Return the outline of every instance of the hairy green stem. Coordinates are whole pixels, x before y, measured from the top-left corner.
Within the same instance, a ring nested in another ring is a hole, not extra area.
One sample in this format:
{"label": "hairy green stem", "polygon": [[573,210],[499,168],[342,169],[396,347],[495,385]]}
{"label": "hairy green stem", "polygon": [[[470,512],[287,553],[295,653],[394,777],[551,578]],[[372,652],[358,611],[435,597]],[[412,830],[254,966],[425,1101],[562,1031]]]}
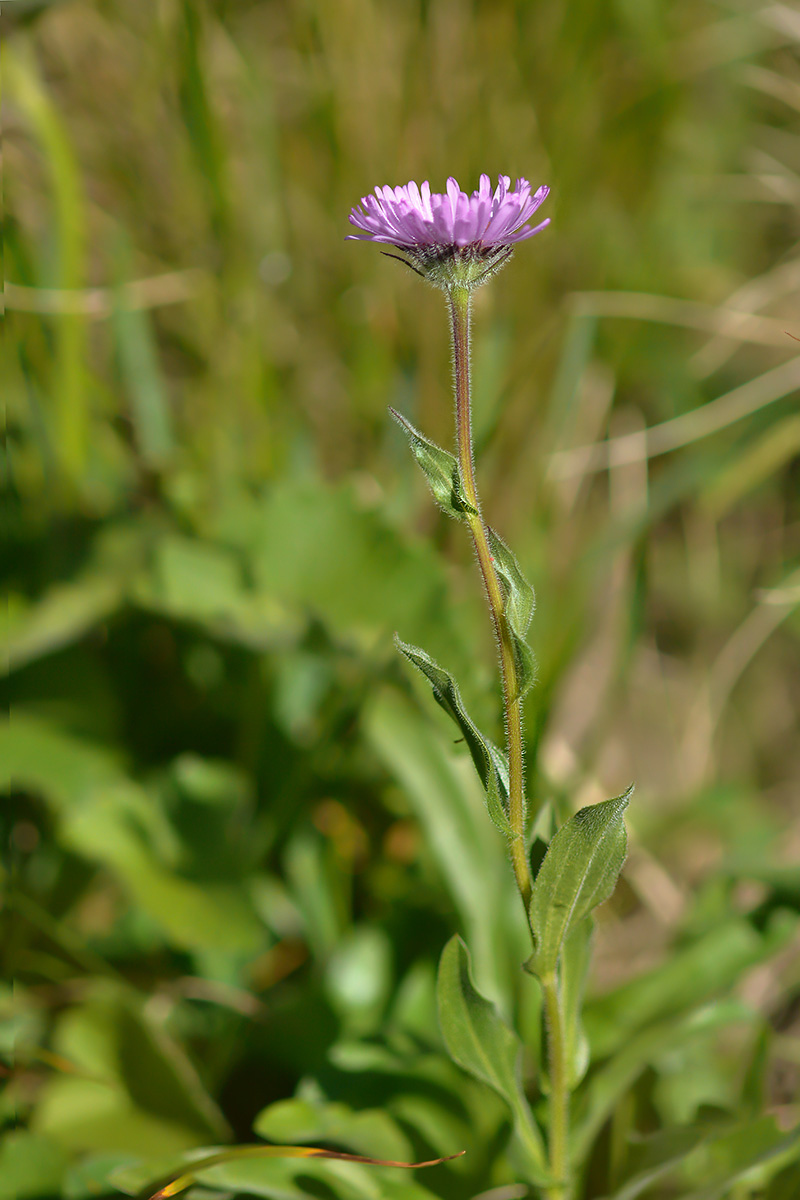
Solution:
{"label": "hairy green stem", "polygon": [[548,1045],[548,1061],[550,1078],[548,1139],[549,1143],[549,1163],[552,1176],[559,1182],[546,1189],[547,1200],[567,1200],[569,1191],[568,1179],[569,1167],[569,1092],[566,1061],[564,1027],[558,980],[555,971],[541,979],[544,998]]}
{"label": "hairy green stem", "polygon": [[525,810],[521,699],[511,632],[505,614],[504,598],[490,550],[486,529],[482,519],[474,472],[471,419],[470,374],[470,328],[471,294],[467,288],[453,285],[448,291],[452,329],[458,458],[465,497],[476,512],[466,514],[486,592],[500,655],[509,768],[509,820],[513,833],[510,839],[510,854],[516,880],[527,914],[530,902],[532,886],[524,839]]}

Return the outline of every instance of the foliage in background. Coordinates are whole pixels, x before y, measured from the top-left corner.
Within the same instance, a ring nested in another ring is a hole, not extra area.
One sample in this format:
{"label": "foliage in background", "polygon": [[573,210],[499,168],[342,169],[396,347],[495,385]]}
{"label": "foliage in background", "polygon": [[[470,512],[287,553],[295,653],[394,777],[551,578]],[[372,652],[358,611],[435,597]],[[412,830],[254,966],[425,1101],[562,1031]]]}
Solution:
{"label": "foliage in background", "polygon": [[[347,210],[372,182],[509,172],[551,183],[553,228],[477,299],[476,422],[489,520],[511,543],[537,589],[537,684],[526,700],[537,793],[562,815],[638,782],[625,881],[600,922],[584,1030],[586,1195],[790,1200],[800,1188],[788,1138],[798,1119],[800,671],[800,364],[786,330],[800,334],[798,20],[789,5],[687,0],[528,3],[228,0],[59,0],[4,6],[5,52],[6,506],[10,724],[0,732],[4,831],[2,1200],[113,1196],[138,1161],[177,1161],[195,1146],[261,1137],[401,1160],[469,1152],[419,1178],[345,1163],[245,1162],[210,1169],[202,1182],[217,1193],[358,1200],[470,1196],[524,1178],[510,1101],[451,1062],[435,1019],[434,964],[454,930],[471,946],[475,986],[535,1041],[541,1022],[535,981],[520,971],[526,932],[468,758],[428,696],[394,659],[393,630],[452,667],[481,728],[497,728],[492,656],[468,553],[443,516],[433,516],[386,406],[398,407],[440,444],[450,437],[446,339],[439,299],[382,257],[344,244]],[[530,1060],[522,1078],[535,1112],[547,1083]]]}

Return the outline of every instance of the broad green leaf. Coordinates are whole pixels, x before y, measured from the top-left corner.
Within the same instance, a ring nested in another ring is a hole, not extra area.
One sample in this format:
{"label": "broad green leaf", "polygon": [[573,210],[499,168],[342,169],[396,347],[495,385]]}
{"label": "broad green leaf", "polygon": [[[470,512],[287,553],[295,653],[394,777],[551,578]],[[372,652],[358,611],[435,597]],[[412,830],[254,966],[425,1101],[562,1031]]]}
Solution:
{"label": "broad green leaf", "polygon": [[88,574],[54,586],[33,606],[11,596],[11,603],[4,606],[3,617],[6,671],[11,671],[75,641],[112,614],[121,605],[127,583],[125,573]]}
{"label": "broad green leaf", "polygon": [[735,1105],[738,1117],[744,1115],[740,1103],[743,1069],[750,1056],[751,1045],[757,1034],[757,1028],[731,1031],[731,1043],[729,1053],[720,1053],[720,1038],[717,1031],[709,1030],[705,1037],[700,1037],[681,1047],[667,1044],[660,1055],[654,1057],[652,1066],[657,1077],[652,1084],[652,1103],[663,1125],[684,1127],[698,1121],[704,1111],[729,1110]]}
{"label": "broad green leaf", "polygon": [[423,832],[425,844],[456,907],[472,951],[477,979],[482,990],[498,1003],[513,994],[521,960],[530,944],[530,934],[508,865],[500,832],[486,822],[484,793],[471,762],[453,748],[451,740],[426,717],[409,697],[392,688],[383,688],[365,709],[363,730],[375,752],[400,785]]}
{"label": "broad green leaf", "polygon": [[401,626],[419,631],[429,628],[433,620],[441,630],[445,608],[446,580],[440,555],[424,542],[405,539],[377,508],[367,506],[354,487],[346,484],[332,487],[296,473],[258,498],[244,498],[238,494],[221,505],[214,524],[215,539],[238,549],[248,565],[253,589],[246,592],[248,626],[256,633],[259,625],[269,627],[269,621],[284,643],[288,612],[296,624],[298,615],[318,617],[336,637],[357,638],[361,644],[375,645],[375,639]]}
{"label": "broad green leaf", "polygon": [[611,895],[625,859],[627,844],[623,816],[633,790],[632,786],[621,796],[580,810],[558,830],[551,843],[534,883],[530,909],[531,920],[536,940],[536,951],[532,965],[537,974],[544,976],[555,970],[564,940],[577,925],[598,905]]}
{"label": "broad green leaf", "polygon": [[48,1135],[59,1144],[77,1152],[124,1151],[155,1154],[176,1154],[209,1140],[228,1137],[228,1125],[180,1046],[149,1013],[138,997],[119,986],[106,982],[93,988],[89,999],[65,1012],[58,1021],[52,1046],[55,1053],[74,1067],[72,1072],[51,1077],[41,1091],[34,1118],[36,1132]]}
{"label": "broad green leaf", "polygon": [[751,1010],[738,1001],[724,1000],[684,1015],[661,1022],[629,1038],[612,1059],[590,1075],[576,1107],[574,1129],[574,1161],[582,1161],[589,1152],[594,1139],[620,1099],[648,1065],[658,1060],[667,1048],[679,1049],[698,1039],[705,1039],[712,1030],[723,1029],[734,1024],[756,1020]]}
{"label": "broad green leaf", "polygon": [[764,1200],[796,1200],[800,1193],[800,1163],[794,1163],[780,1171],[771,1181]]}
{"label": "broad green leaf", "polygon": [[[340,1087],[358,1103],[363,1101],[365,1080],[369,1080],[370,1095],[406,1130],[412,1130],[425,1158],[434,1154],[449,1155],[468,1145],[469,1155],[454,1162],[452,1170],[468,1175],[480,1170],[494,1158],[492,1147],[508,1133],[508,1107],[503,1099],[481,1081],[468,1076],[441,1048],[426,1050],[433,1035],[429,1029],[422,1039],[398,1039],[396,1050],[376,1041],[338,1042],[331,1048],[329,1059],[334,1068],[342,1073]],[[439,1027],[434,1010],[434,1026]]]}
{"label": "broad green leaf", "polygon": [[586,981],[590,964],[593,928],[592,918],[586,918],[577,925],[565,940],[561,957],[560,991],[564,1025],[565,1050],[570,1090],[574,1090],[585,1075],[589,1064],[589,1046],[581,1018]]}
{"label": "broad green leaf", "polygon": [[692,1183],[703,1181],[698,1189],[682,1193],[682,1200],[727,1200],[736,1184],[761,1168],[768,1168],[771,1163],[776,1171],[782,1166],[796,1161],[800,1153],[800,1124],[788,1132],[779,1129],[773,1117],[768,1116],[726,1132],[702,1145],[687,1164],[686,1177]]}
{"label": "broad green leaf", "polygon": [[[454,1114],[449,1104],[440,1096],[417,1095],[409,1091],[399,1092],[387,1105],[391,1116],[401,1123],[404,1128],[410,1129],[437,1153],[452,1154],[465,1145],[472,1146],[477,1131],[474,1123],[470,1122],[469,1115]],[[481,1088],[481,1098],[485,1108],[486,1092]],[[470,1161],[464,1161],[464,1167],[470,1168]],[[455,1164],[457,1170],[461,1164]]]}
{"label": "broad green leaf", "polygon": [[11,671],[74,643],[111,616],[120,608],[133,581],[143,564],[155,530],[143,519],[139,521],[104,527],[93,542],[86,565],[69,579],[55,583],[33,603],[15,593],[11,594],[2,614],[3,631],[7,638],[5,668]]}
{"label": "broad green leaf", "polygon": [[728,990],[746,969],[770,957],[788,943],[796,935],[797,919],[787,913],[777,913],[762,934],[749,921],[738,916],[716,927],[693,943],[675,951],[663,965],[622,985],[607,995],[593,1000],[587,1008],[584,1017],[594,1059],[603,1058],[628,1044],[633,1033],[651,1023],[688,1010]]}
{"label": "broad green leaf", "polygon": [[500,580],[505,602],[505,613],[510,626],[521,639],[525,637],[535,610],[535,598],[533,588],[523,574],[516,557],[492,527],[487,527],[488,540],[496,571]]}
{"label": "broad green leaf", "polygon": [[[375,926],[356,925],[350,927],[333,950],[326,964],[324,986],[326,995],[342,1023],[343,1032],[377,1033],[392,989],[392,976],[393,950],[389,936],[383,928]],[[399,1158],[407,1155],[406,1150],[384,1156]]]}
{"label": "broad green leaf", "polygon": [[357,1162],[306,1158],[299,1160],[273,1158],[232,1161],[211,1168],[201,1177],[205,1187],[214,1187],[228,1196],[255,1196],[270,1200],[308,1200],[312,1196],[329,1197],[333,1200],[435,1200],[434,1194],[417,1182],[409,1172],[364,1165]]}
{"label": "broad green leaf", "polygon": [[47,1200],[49,1196],[59,1196],[67,1161],[65,1153],[55,1140],[23,1129],[5,1131],[0,1142],[0,1200]]}
{"label": "broad green leaf", "polygon": [[115,781],[121,774],[121,767],[116,755],[106,747],[77,737],[44,720],[17,707],[9,720],[0,727],[0,785],[5,793],[14,788],[22,788],[42,793],[57,813],[79,803],[94,791]]}
{"label": "broad green leaf", "polygon": [[135,903],[180,947],[254,951],[263,943],[264,929],[237,878],[197,880],[180,874],[173,868],[186,849],[152,793],[126,775],[107,747],[77,736],[24,711],[16,711],[12,720],[0,729],[0,785],[40,792],[58,818],[57,837],[62,845],[82,857],[109,866]]}
{"label": "broad green leaf", "polygon": [[131,781],[122,780],[115,785],[105,787],[64,821],[61,832],[62,843],[81,855],[110,866],[137,905],[156,922],[175,945],[191,949],[205,949],[235,952],[253,952],[264,942],[264,930],[244,889],[232,881],[209,879],[201,881],[184,877],[162,863],[155,840],[147,840],[132,819],[154,809],[150,795]]}
{"label": "broad green leaf", "polygon": [[[97,1200],[97,1197],[112,1195],[114,1190],[109,1178],[114,1172],[128,1166],[137,1159],[131,1153],[111,1151],[87,1156],[72,1162],[67,1170],[63,1187],[63,1200]],[[210,1194],[205,1200],[215,1200]]]}
{"label": "broad green leaf", "polygon": [[396,1160],[409,1160],[414,1154],[407,1136],[389,1114],[379,1108],[353,1109],[344,1103],[290,1099],[272,1104],[256,1116],[253,1126],[254,1133],[266,1140],[283,1143],[329,1143],[354,1153]]}
{"label": "broad green leaf", "polygon": [[627,1156],[625,1167],[625,1178],[618,1189],[602,1200],[635,1200],[654,1183],[668,1175],[685,1160],[686,1156],[709,1136],[709,1130],[694,1126],[685,1128],[680,1127],[664,1130],[632,1146]]}
{"label": "broad green leaf", "polygon": [[458,686],[454,678],[430,658],[425,651],[405,643],[395,634],[395,645],[425,676],[431,685],[435,700],[453,719],[461,731],[485,790],[489,815],[496,826],[509,837],[512,833],[505,807],[507,799],[507,768],[501,769],[503,758],[501,752],[483,737],[465,710]]}
{"label": "broad green leaf", "polygon": [[457,519],[463,519],[465,513],[477,514],[477,510],[469,502],[465,496],[458,463],[455,457],[419,433],[409,421],[394,409],[390,408],[390,413],[407,435],[412,452],[425,475],[437,504],[449,515]]}
{"label": "broad green leaf", "polygon": [[451,1057],[468,1073],[487,1084],[506,1101],[514,1117],[515,1128],[531,1159],[532,1164],[544,1177],[546,1160],[541,1136],[523,1091],[520,1078],[520,1061],[522,1045],[516,1033],[501,1019],[494,1006],[476,991],[471,977],[469,953],[462,940],[455,935],[446,945],[440,961],[438,984],[439,1015],[443,1038]]}
{"label": "broad green leaf", "polygon": [[151,587],[147,590],[143,581],[136,597],[177,617],[204,623],[219,620],[235,621],[247,599],[240,564],[234,554],[226,549],[198,539],[171,534],[161,538],[155,548]]}

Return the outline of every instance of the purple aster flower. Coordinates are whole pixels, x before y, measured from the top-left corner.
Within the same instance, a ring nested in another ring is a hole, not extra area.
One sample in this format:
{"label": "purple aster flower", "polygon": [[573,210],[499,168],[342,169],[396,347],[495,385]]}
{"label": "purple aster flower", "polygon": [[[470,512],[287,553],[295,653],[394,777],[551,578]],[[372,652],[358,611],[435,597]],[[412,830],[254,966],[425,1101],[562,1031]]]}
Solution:
{"label": "purple aster flower", "polygon": [[483,282],[510,258],[515,244],[536,234],[549,224],[549,218],[533,227],[528,223],[548,194],[550,188],[542,186],[532,195],[530,182],[520,178],[512,191],[510,176],[501,176],[493,193],[489,176],[484,174],[480,179],[480,186],[471,196],[462,191],[454,178],[448,178],[446,194],[432,193],[427,181],[420,187],[413,181],[402,187],[378,187],[351,210],[349,220],[362,234],[349,235],[348,240],[365,240],[392,245],[406,255],[405,262],[438,286],[446,288],[454,285],[472,288]]}

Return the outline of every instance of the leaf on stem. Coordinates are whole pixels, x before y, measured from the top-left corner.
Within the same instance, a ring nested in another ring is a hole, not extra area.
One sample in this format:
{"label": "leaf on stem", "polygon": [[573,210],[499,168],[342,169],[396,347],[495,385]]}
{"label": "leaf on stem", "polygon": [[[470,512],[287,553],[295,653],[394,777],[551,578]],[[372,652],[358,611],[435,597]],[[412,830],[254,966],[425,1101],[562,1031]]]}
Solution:
{"label": "leaf on stem", "polygon": [[592,910],[611,895],[625,860],[627,844],[623,815],[633,790],[633,784],[619,797],[582,809],[561,827],[554,837],[534,882],[530,913],[537,948],[530,966],[541,977],[554,972],[565,939]]}
{"label": "leaf on stem", "polygon": [[535,598],[533,588],[523,574],[516,556],[491,527],[487,527],[488,542],[504,599],[504,613],[513,645],[517,680],[516,699],[523,697],[535,681],[536,667],[534,656],[525,639],[535,608]]}
{"label": "leaf on stem", "polygon": [[581,1019],[586,981],[590,964],[593,924],[592,919],[588,918],[578,923],[564,942],[561,961],[561,999],[564,1021],[565,1055],[569,1090],[574,1091],[585,1075],[589,1064],[589,1045]]}
{"label": "leaf on stem", "polygon": [[523,574],[516,556],[491,527],[487,527],[488,540],[495,567],[500,581],[505,603],[505,614],[510,626],[521,638],[525,637],[535,610],[535,598],[533,588]]}
{"label": "leaf on stem", "polygon": [[506,1101],[514,1117],[516,1132],[529,1153],[534,1169],[541,1174],[541,1184],[546,1185],[544,1149],[540,1132],[523,1091],[520,1078],[520,1061],[522,1044],[516,1033],[506,1025],[493,1005],[476,990],[471,975],[469,951],[457,934],[446,945],[440,961],[437,988],[439,1019],[445,1044],[454,1061],[471,1075],[489,1086]]}
{"label": "leaf on stem", "polygon": [[488,812],[495,825],[507,836],[513,836],[506,810],[508,791],[508,770],[505,758],[501,751],[482,735],[465,710],[458,686],[454,678],[419,648],[405,643],[395,634],[395,646],[416,667],[424,674],[431,686],[435,700],[455,721],[462,733],[486,794]]}
{"label": "leaf on stem", "polygon": [[448,515],[456,519],[463,520],[466,513],[477,515],[477,510],[468,500],[464,494],[462,481],[457,459],[450,453],[442,449],[417,431],[411,423],[394,409],[390,408],[390,413],[407,435],[412,452],[426,477],[436,502]]}
{"label": "leaf on stem", "polygon": [[691,1151],[708,1138],[709,1130],[699,1126],[662,1129],[657,1134],[634,1143],[629,1147],[626,1161],[625,1180],[611,1195],[602,1200],[635,1200],[652,1185],[667,1176],[684,1162]]}
{"label": "leaf on stem", "polygon": [[515,694],[512,696],[512,700],[521,699],[535,682],[536,678],[536,663],[533,653],[527,643],[512,630],[511,634],[514,652],[517,683]]}

